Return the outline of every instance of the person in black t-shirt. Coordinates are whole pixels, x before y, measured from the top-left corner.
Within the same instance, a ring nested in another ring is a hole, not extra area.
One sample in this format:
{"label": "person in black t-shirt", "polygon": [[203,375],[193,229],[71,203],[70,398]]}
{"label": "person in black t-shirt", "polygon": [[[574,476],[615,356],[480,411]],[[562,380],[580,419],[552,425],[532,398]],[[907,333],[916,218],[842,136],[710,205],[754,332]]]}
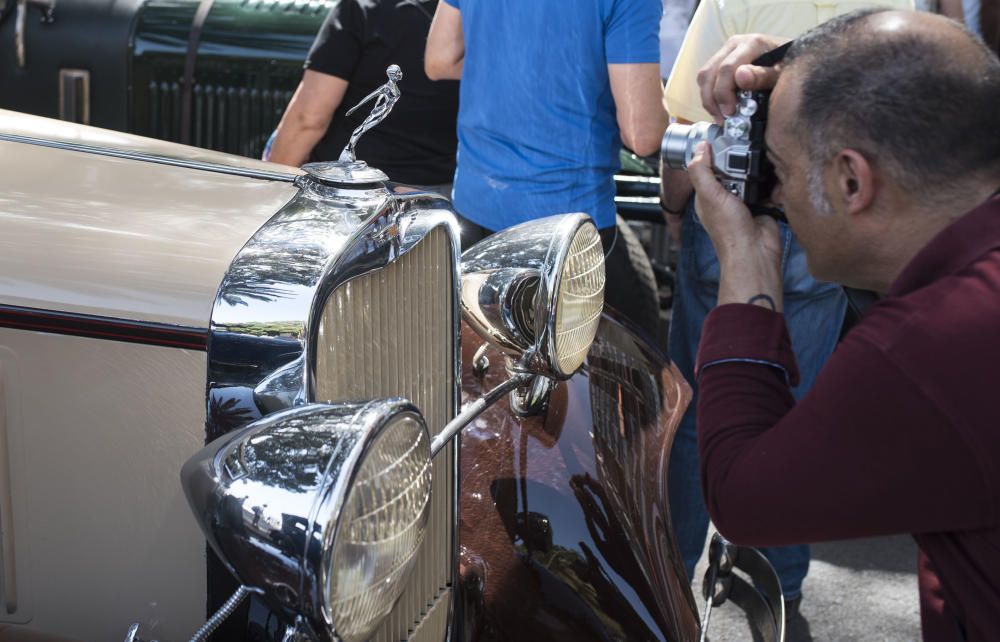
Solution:
{"label": "person in black t-shirt", "polygon": [[329,14],[316,39],[305,64],[305,73],[276,131],[268,160],[297,166],[309,161],[336,160],[355,128],[363,122],[370,109],[362,108],[347,118],[346,112],[386,81],[386,67],[397,63],[404,73],[399,85],[403,95],[385,121],[359,139],[356,157],[385,172],[392,181],[435,187],[453,182],[457,141],[458,82],[431,82],[424,73],[424,53],[426,38],[438,0],[342,0]]}

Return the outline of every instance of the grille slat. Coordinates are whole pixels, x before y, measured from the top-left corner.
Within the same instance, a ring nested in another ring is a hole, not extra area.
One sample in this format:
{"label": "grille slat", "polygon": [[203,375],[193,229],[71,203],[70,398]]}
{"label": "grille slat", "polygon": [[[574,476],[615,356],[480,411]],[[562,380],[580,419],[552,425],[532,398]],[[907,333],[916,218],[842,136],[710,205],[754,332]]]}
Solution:
{"label": "grille slat", "polygon": [[[440,226],[429,233],[415,248],[384,269],[358,277],[334,291],[325,306],[318,334],[316,368],[316,401],[364,400],[399,395],[412,400],[424,415],[433,438],[453,416],[456,396],[454,337],[455,322],[453,269],[450,237]],[[440,452],[433,463],[434,478],[429,527],[408,584],[394,610],[371,639],[381,642],[405,641],[449,587],[452,568],[453,483],[454,447],[451,443]]]}
{"label": "grille slat", "polygon": [[[269,135],[275,129],[292,95],[292,90],[250,87],[238,84],[196,83],[191,92],[191,120],[190,143],[198,147],[259,158]],[[141,90],[137,90],[137,94],[145,93],[145,100],[148,105],[143,121],[136,133],[168,141],[179,142],[181,135],[181,83],[153,79]]]}

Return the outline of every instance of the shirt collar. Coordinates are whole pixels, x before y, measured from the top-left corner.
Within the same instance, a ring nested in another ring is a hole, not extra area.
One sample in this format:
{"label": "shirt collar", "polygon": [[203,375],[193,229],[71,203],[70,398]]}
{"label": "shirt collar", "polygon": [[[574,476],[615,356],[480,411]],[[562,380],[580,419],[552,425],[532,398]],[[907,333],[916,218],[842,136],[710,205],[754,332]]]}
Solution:
{"label": "shirt collar", "polygon": [[888,296],[902,296],[927,285],[943,276],[956,273],[990,250],[1000,247],[1000,189],[988,199],[950,224],[929,242],[909,263],[891,286]]}

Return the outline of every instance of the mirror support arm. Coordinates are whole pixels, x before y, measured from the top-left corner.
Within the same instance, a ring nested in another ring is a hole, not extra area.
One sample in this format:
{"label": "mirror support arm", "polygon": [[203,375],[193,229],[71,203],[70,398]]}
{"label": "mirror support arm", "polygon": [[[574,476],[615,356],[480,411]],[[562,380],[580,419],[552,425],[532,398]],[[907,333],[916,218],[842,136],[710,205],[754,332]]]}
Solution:
{"label": "mirror support arm", "polygon": [[457,434],[483,412],[508,393],[528,384],[535,375],[527,373],[518,373],[486,393],[477,400],[466,405],[458,415],[444,427],[438,435],[433,438],[430,449],[432,458]]}

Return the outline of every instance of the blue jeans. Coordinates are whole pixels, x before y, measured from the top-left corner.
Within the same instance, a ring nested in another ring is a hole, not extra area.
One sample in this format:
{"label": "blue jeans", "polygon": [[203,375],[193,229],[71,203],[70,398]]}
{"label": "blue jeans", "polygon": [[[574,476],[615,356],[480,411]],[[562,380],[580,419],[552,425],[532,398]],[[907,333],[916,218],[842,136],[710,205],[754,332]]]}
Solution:
{"label": "blue jeans", "polygon": [[[706,540],[709,518],[701,490],[695,420],[698,389],[694,376],[694,364],[704,319],[717,302],[720,268],[710,238],[694,212],[692,199],[684,216],[682,227],[682,242],[675,283],[673,308],[668,341],[670,358],[692,385],[694,397],[682,420],[672,448],[668,477],[668,486],[671,517],[688,576],[692,577]],[[821,367],[832,352],[838,339],[848,302],[840,286],[815,280],[808,272],[804,252],[785,224],[780,224],[783,241],[784,311],[800,373],[800,385],[792,390],[797,400],[801,398],[813,383]],[[786,600],[800,596],[802,583],[808,571],[810,554],[808,545],[762,548],[778,574]]]}

